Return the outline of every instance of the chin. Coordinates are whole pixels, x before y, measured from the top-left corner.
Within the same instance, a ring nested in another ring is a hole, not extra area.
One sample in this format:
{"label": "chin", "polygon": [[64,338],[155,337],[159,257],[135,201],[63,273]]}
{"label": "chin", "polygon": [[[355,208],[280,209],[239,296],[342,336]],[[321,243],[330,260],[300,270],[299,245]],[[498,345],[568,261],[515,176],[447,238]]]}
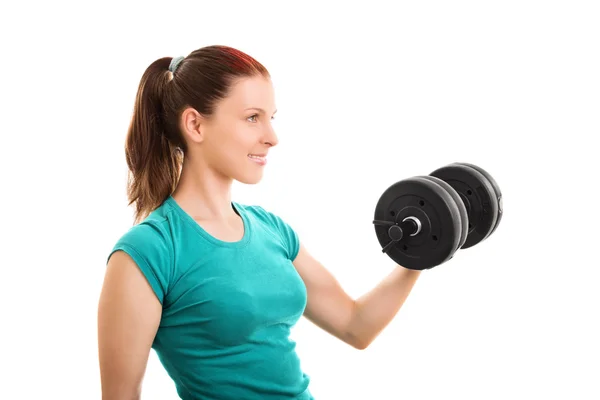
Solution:
{"label": "chin", "polygon": [[262,172],[261,174],[247,175],[242,175],[237,177],[236,180],[240,182],[241,183],[251,185],[257,184],[261,181],[263,177]]}

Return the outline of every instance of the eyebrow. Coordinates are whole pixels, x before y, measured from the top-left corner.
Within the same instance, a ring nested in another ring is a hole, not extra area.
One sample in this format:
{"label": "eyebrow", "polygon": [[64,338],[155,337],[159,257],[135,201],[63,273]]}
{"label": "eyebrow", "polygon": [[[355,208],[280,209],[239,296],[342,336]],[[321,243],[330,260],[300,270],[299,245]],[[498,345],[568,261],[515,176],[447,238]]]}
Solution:
{"label": "eyebrow", "polygon": [[[245,111],[250,110],[257,110],[261,112],[266,114],[266,111],[264,109],[255,107],[252,107],[245,109]],[[277,113],[277,111],[276,109],[273,113],[273,114]]]}

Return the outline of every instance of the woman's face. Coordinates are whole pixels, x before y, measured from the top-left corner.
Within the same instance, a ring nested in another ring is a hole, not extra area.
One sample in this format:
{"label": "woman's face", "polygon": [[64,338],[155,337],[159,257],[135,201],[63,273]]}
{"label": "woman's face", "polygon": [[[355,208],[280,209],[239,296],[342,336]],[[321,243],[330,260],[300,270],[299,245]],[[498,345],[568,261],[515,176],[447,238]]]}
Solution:
{"label": "woman's face", "polygon": [[233,84],[229,96],[217,103],[214,116],[200,125],[199,146],[194,146],[199,153],[198,157],[206,161],[209,167],[224,176],[248,184],[257,183],[262,178],[268,151],[277,144],[278,140],[272,125],[272,120],[276,111],[273,86],[271,80],[261,76],[239,79]]}

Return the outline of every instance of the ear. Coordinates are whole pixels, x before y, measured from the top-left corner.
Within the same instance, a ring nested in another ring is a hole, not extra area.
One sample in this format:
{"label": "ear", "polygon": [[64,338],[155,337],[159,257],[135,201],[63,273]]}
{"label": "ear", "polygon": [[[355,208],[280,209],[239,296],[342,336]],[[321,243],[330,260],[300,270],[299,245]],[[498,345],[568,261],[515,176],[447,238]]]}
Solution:
{"label": "ear", "polygon": [[196,110],[192,107],[188,107],[183,111],[180,122],[183,135],[194,143],[201,143],[204,139],[204,129],[206,122],[205,118]]}

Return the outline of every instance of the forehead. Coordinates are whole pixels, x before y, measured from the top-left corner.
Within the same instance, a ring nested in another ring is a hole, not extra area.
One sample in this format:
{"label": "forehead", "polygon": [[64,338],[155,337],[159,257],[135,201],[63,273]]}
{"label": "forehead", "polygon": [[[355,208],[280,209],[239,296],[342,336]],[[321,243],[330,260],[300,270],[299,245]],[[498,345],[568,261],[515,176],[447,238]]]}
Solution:
{"label": "forehead", "polygon": [[231,110],[238,109],[244,109],[252,107],[262,108],[268,111],[275,111],[274,89],[271,80],[261,76],[256,77],[249,77],[238,79],[232,84],[229,95],[223,102],[225,107]]}

